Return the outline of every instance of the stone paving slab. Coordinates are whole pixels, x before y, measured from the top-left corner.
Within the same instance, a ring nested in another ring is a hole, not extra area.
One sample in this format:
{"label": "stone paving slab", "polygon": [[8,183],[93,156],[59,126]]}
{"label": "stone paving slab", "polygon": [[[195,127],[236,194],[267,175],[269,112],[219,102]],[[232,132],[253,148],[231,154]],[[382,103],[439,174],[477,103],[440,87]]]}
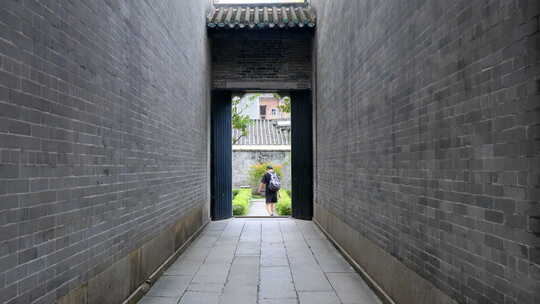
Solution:
{"label": "stone paving slab", "polygon": [[289,264],[288,259],[285,257],[262,257],[261,260],[261,265],[262,267],[281,266],[288,266]]}
{"label": "stone paving slab", "polygon": [[195,275],[198,271],[202,262],[203,261],[199,262],[187,260],[179,260],[172,264],[164,273],[164,275],[174,275],[178,276],[182,275],[187,276],[191,276]]}
{"label": "stone paving slab", "polygon": [[224,284],[220,283],[201,283],[193,282],[188,286],[187,291],[197,292],[208,293],[213,293],[220,294],[223,292]]}
{"label": "stone paving slab", "polygon": [[220,295],[215,293],[192,292],[191,292],[192,291],[185,293],[179,303],[182,304],[218,304],[219,302]]}
{"label": "stone paving slab", "polygon": [[248,213],[247,216],[269,216],[265,208],[265,200],[263,199],[252,199],[251,201],[251,205]]}
{"label": "stone paving slab", "polygon": [[142,304],[177,304],[179,300],[180,299],[175,298],[165,297],[157,297],[145,296],[142,300],[137,303]]}
{"label": "stone paving slab", "polygon": [[299,299],[300,304],[340,304],[342,303],[334,291],[322,292],[317,291],[315,292],[299,292]]}
{"label": "stone paving slab", "polygon": [[202,284],[209,283],[220,284],[224,285],[226,281],[231,264],[227,262],[223,262],[223,264],[216,263],[215,261],[210,264],[205,264],[201,265],[200,269],[193,278],[192,282]]}
{"label": "stone paving slab", "polygon": [[341,300],[344,304],[355,303],[380,303],[379,300],[373,292],[357,273],[329,273],[327,275],[336,293]]}
{"label": "stone paving slab", "polygon": [[290,265],[292,272],[295,287],[297,291],[333,291],[332,287],[329,282],[322,270],[317,264],[292,264]]}
{"label": "stone paving slab", "polygon": [[160,277],[157,281],[152,287],[147,294],[148,296],[180,298],[189,284],[191,280],[191,276],[169,276],[165,275],[165,276]]}
{"label": "stone paving slab", "polygon": [[250,218],[237,218],[235,219],[210,223],[197,240],[168,268],[139,303],[144,304],[230,304],[377,304],[381,303],[374,293],[311,221],[277,218],[254,219]]}
{"label": "stone paving slab", "polygon": [[196,247],[189,247],[182,255],[177,261],[190,261],[196,263],[202,264],[206,258],[209,252],[210,248]]}
{"label": "stone paving slab", "polygon": [[298,300],[296,299],[271,299],[269,300],[261,300],[257,303],[262,304],[298,304]]}
{"label": "stone paving slab", "polygon": [[280,266],[278,267],[262,267],[261,269],[260,282],[259,299],[263,300],[264,299],[294,299],[297,297],[295,287],[292,278],[290,268],[286,266]]}
{"label": "stone paving slab", "polygon": [[241,241],[238,246],[236,252],[236,256],[251,256],[253,255],[258,256],[260,255],[261,247],[260,242],[252,241]]}

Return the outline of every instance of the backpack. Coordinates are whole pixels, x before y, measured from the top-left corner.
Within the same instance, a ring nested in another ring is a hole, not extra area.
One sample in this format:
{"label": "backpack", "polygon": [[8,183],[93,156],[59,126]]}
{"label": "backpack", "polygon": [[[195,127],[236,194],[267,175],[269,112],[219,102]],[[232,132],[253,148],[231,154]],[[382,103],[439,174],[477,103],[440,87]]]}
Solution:
{"label": "backpack", "polygon": [[272,173],[274,172],[270,173],[269,173],[271,177],[269,182],[268,187],[269,190],[274,192],[280,190],[281,185],[280,182],[279,178],[276,173]]}

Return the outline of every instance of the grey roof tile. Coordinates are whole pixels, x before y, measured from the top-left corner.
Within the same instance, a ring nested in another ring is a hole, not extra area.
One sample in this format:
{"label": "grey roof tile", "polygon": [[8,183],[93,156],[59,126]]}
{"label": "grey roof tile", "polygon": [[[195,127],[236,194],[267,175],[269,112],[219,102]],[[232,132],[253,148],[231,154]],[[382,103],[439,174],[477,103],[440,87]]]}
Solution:
{"label": "grey roof tile", "polygon": [[[253,123],[249,125],[248,130],[248,135],[240,138],[236,145],[290,145],[289,134],[289,128],[277,127],[277,120],[265,120],[255,119]],[[240,133],[238,130],[233,129],[233,138],[237,138]]]}
{"label": "grey roof tile", "polygon": [[316,17],[311,7],[287,5],[283,6],[234,6],[219,6],[211,9],[207,17],[207,25],[209,28],[222,29],[239,29],[246,28],[250,29],[295,28],[312,28],[316,26]]}

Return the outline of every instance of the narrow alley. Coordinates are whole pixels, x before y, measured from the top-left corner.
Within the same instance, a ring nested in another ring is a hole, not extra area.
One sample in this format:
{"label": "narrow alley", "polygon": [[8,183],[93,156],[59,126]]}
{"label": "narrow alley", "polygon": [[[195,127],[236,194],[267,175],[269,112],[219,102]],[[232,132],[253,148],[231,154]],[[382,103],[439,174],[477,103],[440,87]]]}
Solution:
{"label": "narrow alley", "polygon": [[312,222],[289,219],[237,219],[210,223],[196,240],[162,276],[139,303],[144,304],[184,304],[203,303],[207,304],[228,303],[291,304],[295,303],[324,304],[374,304],[380,302],[374,293]]}
{"label": "narrow alley", "polygon": [[[447,1],[443,0],[97,0],[0,0],[0,304],[175,304],[184,303],[287,304],[540,304],[540,0]],[[271,203],[281,217],[266,217],[265,200],[253,192],[263,185]]]}

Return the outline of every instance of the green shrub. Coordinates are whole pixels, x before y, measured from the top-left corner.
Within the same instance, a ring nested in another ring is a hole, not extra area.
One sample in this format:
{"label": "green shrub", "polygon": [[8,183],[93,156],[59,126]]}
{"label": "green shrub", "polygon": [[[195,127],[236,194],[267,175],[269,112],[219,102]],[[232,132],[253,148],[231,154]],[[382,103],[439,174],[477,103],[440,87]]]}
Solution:
{"label": "green shrub", "polygon": [[289,195],[289,191],[282,189],[279,192],[279,199],[277,204],[276,205],[276,210],[278,214],[284,216],[291,215],[292,213],[292,203],[291,198]]}
{"label": "green shrub", "polygon": [[239,192],[239,189],[234,189],[232,191],[233,195],[233,199]]}
{"label": "green shrub", "polygon": [[258,188],[258,187],[262,178],[266,171],[266,167],[270,165],[273,167],[274,171],[278,176],[281,180],[283,177],[282,170],[283,166],[266,162],[264,163],[259,163],[255,164],[250,167],[249,172],[250,185],[254,191]]}
{"label": "green shrub", "polygon": [[233,205],[233,215],[243,215],[247,214],[247,211],[245,205],[237,204],[238,205]]}
{"label": "green shrub", "polygon": [[288,189],[286,191],[290,198],[292,198],[292,190]]}
{"label": "green shrub", "polygon": [[232,202],[233,210],[233,215],[244,215],[248,213],[250,205],[251,195],[252,197],[251,190],[252,189],[239,189],[234,197]]}

